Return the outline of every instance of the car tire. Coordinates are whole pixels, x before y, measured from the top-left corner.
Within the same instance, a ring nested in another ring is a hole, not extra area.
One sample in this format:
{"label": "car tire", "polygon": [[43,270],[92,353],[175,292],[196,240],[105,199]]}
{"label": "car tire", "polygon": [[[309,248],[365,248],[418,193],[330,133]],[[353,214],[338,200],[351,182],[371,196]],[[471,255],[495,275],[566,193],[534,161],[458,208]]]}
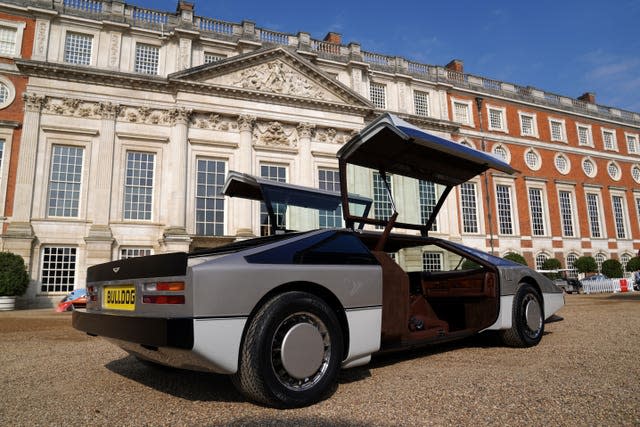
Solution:
{"label": "car tire", "polygon": [[512,309],[512,328],[501,331],[501,337],[504,344],[511,347],[529,347],[537,345],[540,341],[544,332],[544,309],[541,296],[537,290],[531,284],[523,283],[519,286],[514,299]]}
{"label": "car tire", "polygon": [[251,400],[270,406],[279,407],[298,407],[307,406],[324,398],[336,386],[336,380],[343,356],[343,334],[336,314],[325,302],[312,294],[296,291],[279,295],[266,302],[252,318],[244,337],[239,360],[238,372],[232,376],[232,380],[237,389]]}

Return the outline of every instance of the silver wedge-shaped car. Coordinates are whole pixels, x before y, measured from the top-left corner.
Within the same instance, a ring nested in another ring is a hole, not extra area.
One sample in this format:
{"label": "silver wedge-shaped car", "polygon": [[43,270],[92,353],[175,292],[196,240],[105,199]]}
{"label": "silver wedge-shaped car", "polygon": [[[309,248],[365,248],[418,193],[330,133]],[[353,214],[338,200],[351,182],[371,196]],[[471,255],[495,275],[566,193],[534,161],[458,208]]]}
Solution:
{"label": "silver wedge-shaped car", "polygon": [[[372,355],[458,339],[489,330],[497,331],[507,346],[526,347],[537,345],[544,334],[545,321],[564,305],[563,292],[549,279],[527,267],[454,242],[432,237],[428,233],[437,226],[437,215],[452,189],[491,168],[507,175],[516,172],[507,164],[490,155],[426,132],[388,113],[376,119],[344,145],[338,153],[341,192],[332,192],[277,182],[235,172],[229,173],[224,189],[226,196],[258,200],[267,219],[263,237],[241,240],[210,250],[191,253],[171,253],[116,261],[90,267],[87,273],[88,307],[73,312],[73,326],[89,334],[104,337],[140,359],[176,367],[232,375],[234,385],[249,399],[271,407],[296,407],[310,405],[328,396],[335,387],[339,370],[368,364]],[[420,198],[433,200],[428,210]]]}

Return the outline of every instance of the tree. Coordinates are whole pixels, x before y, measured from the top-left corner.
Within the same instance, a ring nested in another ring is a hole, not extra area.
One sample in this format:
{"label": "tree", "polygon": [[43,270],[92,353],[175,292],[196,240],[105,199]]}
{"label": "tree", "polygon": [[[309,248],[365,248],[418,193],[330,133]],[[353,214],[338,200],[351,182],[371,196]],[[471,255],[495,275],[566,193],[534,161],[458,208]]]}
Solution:
{"label": "tree", "polygon": [[640,256],[637,256],[632,258],[627,262],[626,268],[626,271],[629,272],[640,271]]}
{"label": "tree", "polygon": [[610,278],[623,278],[623,271],[622,264],[616,259],[610,259],[603,262],[602,267],[602,273]]}
{"label": "tree", "polygon": [[0,252],[0,296],[20,296],[24,294],[29,284],[29,278],[23,258],[19,255],[8,252]]}
{"label": "tree", "polygon": [[522,255],[512,252],[506,254],[503,258],[520,264],[527,265],[528,265],[526,260]]}
{"label": "tree", "polygon": [[[542,265],[542,269],[545,270],[556,270],[561,268],[561,263],[558,259],[554,258],[549,258],[544,261]],[[560,277],[561,275],[558,273],[544,273],[545,275],[551,279],[555,279]]]}
{"label": "tree", "polygon": [[580,273],[590,273],[595,272],[598,270],[596,261],[593,257],[589,256],[582,256],[577,259],[574,263],[574,268]]}

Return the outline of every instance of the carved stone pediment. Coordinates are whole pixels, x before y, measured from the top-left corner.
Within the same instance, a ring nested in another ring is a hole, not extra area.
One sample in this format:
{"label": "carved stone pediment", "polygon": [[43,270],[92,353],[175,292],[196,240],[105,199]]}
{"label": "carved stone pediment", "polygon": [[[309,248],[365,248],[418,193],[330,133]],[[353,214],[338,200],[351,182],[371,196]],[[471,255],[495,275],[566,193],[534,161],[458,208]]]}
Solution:
{"label": "carved stone pediment", "polygon": [[226,75],[218,76],[208,79],[205,83],[278,94],[334,102],[341,102],[340,98],[308,77],[299,72],[283,61],[277,59],[272,61],[236,71]]}
{"label": "carved stone pediment", "polygon": [[168,80],[190,91],[201,93],[205,91],[213,91],[224,96],[240,97],[245,96],[253,99],[257,96],[264,96],[273,101],[278,96],[282,100],[318,104],[326,103],[334,108],[338,106],[346,108],[368,110],[373,107],[370,101],[340,83],[304,58],[283,48],[266,49],[238,56],[171,74]]}

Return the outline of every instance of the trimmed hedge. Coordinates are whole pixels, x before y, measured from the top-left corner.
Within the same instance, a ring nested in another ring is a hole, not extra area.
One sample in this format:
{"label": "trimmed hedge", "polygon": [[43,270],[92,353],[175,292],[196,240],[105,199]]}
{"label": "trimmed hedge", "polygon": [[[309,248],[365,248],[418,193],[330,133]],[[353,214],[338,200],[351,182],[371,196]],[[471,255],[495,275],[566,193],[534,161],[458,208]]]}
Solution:
{"label": "trimmed hedge", "polygon": [[23,258],[16,254],[8,252],[0,252],[0,296],[21,296],[26,292],[29,282],[29,278]]}
{"label": "trimmed hedge", "polygon": [[526,259],[521,255],[513,252],[511,252],[506,254],[503,258],[520,264],[526,265],[528,266]]}

